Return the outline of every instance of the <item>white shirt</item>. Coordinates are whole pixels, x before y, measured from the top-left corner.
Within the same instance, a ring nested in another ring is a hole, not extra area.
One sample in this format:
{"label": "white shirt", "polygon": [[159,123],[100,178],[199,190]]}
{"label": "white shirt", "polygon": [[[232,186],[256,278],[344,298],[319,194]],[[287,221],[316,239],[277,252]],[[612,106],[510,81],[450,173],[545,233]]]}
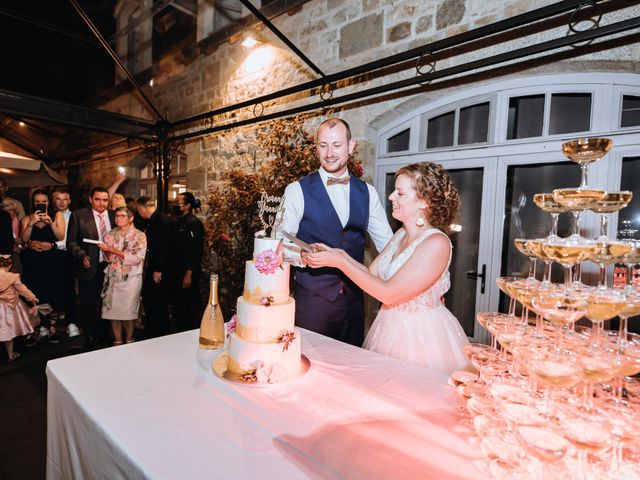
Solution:
{"label": "white shirt", "polygon": [[[369,196],[369,220],[367,230],[379,252],[383,249],[391,238],[393,234],[378,195],[373,186],[367,184]],[[285,190],[284,217],[279,229],[296,236],[304,213],[304,197],[300,183],[296,181],[288,185]],[[343,227],[348,223],[350,212],[350,184],[342,185],[336,184],[329,187],[325,184],[330,176],[324,169],[320,167],[319,172],[323,185],[338,216]],[[303,266],[300,256],[300,248],[289,242],[285,242],[284,256],[288,262],[295,266]],[[348,171],[342,177],[349,177]],[[278,232],[277,237],[282,237]]]}
{"label": "white shirt", "polygon": [[[93,209],[92,210],[99,238],[97,239],[101,242],[104,242],[103,236],[101,236],[100,231],[100,215],[104,216],[103,217],[106,228],[106,234],[112,229],[109,218],[108,211],[107,209],[101,214]],[[104,253],[100,249],[99,258],[99,262],[105,261]]]}
{"label": "white shirt", "polygon": [[71,211],[67,208],[66,210],[62,212],[64,218],[65,224],[65,234],[63,239],[59,241],[56,242],[57,248],[57,249],[62,250],[66,250],[66,242],[68,231],[69,219],[71,215]]}

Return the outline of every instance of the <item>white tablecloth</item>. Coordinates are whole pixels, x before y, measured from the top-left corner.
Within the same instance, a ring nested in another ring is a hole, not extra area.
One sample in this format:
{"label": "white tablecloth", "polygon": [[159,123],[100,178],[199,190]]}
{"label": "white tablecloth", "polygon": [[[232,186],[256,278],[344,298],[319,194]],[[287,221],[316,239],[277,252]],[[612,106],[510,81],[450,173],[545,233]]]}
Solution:
{"label": "white tablecloth", "polygon": [[468,428],[460,422],[457,396],[441,375],[303,330],[302,352],[311,360],[311,368],[305,375],[283,384],[259,387],[234,384],[218,378],[210,368],[216,353],[197,348],[197,330],[170,336],[54,360],[48,363],[47,479],[248,479],[478,479],[486,476],[476,468],[481,454],[471,443]]}

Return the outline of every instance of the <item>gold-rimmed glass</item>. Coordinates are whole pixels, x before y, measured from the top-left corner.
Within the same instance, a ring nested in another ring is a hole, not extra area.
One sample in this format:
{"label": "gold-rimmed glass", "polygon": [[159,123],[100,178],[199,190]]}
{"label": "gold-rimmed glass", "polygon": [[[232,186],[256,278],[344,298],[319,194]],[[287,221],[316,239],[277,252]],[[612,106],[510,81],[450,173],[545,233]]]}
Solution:
{"label": "gold-rimmed glass", "polygon": [[624,208],[629,204],[633,197],[633,193],[629,191],[621,191],[619,192],[609,192],[601,199],[592,204],[589,208],[591,211],[600,215],[600,239],[604,240],[604,239],[608,238],[608,215]]}
{"label": "gold-rimmed glass", "polygon": [[630,245],[632,245],[630,251],[625,254],[621,260],[621,262],[625,264],[627,268],[627,284],[625,287],[625,291],[635,291],[635,287],[633,283],[633,269],[636,264],[640,263],[640,241],[630,240],[631,241],[624,241]]}
{"label": "gold-rimmed glass", "polygon": [[562,146],[562,151],[565,156],[571,160],[579,164],[581,169],[581,181],[580,188],[586,190],[588,182],[588,168],[589,164],[598,160],[604,156],[611,148],[613,143],[611,139],[605,138],[591,137],[593,138],[579,138],[565,142]]}
{"label": "gold-rimmed glass", "polygon": [[523,238],[514,239],[514,244],[519,252],[528,257],[530,262],[529,269],[528,280],[535,280],[536,264],[537,259],[535,254],[530,248],[530,244],[528,240]]}
{"label": "gold-rimmed glass", "polygon": [[565,270],[565,287],[569,288],[573,282],[571,269],[575,264],[583,261],[588,258],[595,248],[595,243],[585,239],[578,241],[574,238],[568,238],[542,243],[542,249],[545,255],[557,263],[561,264]]}
{"label": "gold-rimmed glass", "polygon": [[534,307],[554,328],[554,345],[557,351],[563,349],[563,326],[574,323],[584,316],[587,310],[587,303],[584,299],[563,290],[557,289],[555,291],[549,290],[542,291],[531,299]]}
{"label": "gold-rimmed glass", "polygon": [[554,200],[571,212],[574,218],[571,237],[576,238],[582,238],[580,235],[580,221],[581,215],[584,210],[588,209],[607,195],[605,190],[597,189],[565,188],[563,189],[557,189],[553,191]]}
{"label": "gold-rimmed glass", "polygon": [[600,328],[603,322],[611,319],[615,317],[624,309],[625,303],[625,297],[620,293],[613,290],[604,290],[595,289],[586,293],[583,298],[587,303],[587,311],[584,316],[591,321],[592,325],[591,345],[593,349],[598,346],[600,338]]}
{"label": "gold-rimmed glass", "polygon": [[554,199],[553,193],[538,193],[533,196],[534,203],[542,210],[550,214],[552,218],[552,227],[549,234],[549,237],[557,237],[558,224],[559,214],[569,211],[567,209],[556,201]]}
{"label": "gold-rimmed glass", "polygon": [[595,243],[595,247],[588,257],[589,260],[599,265],[600,271],[598,288],[606,290],[609,286],[608,285],[606,271],[607,265],[613,264],[622,260],[624,256],[630,252],[632,248],[630,244],[626,242],[614,241],[608,241],[605,236],[604,241],[599,240]]}

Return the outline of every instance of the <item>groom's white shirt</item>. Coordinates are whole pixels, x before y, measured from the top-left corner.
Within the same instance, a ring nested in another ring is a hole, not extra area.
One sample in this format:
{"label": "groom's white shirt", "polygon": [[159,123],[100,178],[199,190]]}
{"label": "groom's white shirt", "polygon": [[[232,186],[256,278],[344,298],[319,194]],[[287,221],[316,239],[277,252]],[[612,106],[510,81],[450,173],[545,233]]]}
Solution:
{"label": "groom's white shirt", "polygon": [[[369,196],[369,220],[367,229],[379,253],[383,249],[391,238],[393,234],[378,195],[373,186],[367,184]],[[285,208],[284,217],[280,229],[297,236],[298,229],[304,213],[304,197],[300,183],[296,181],[288,185],[285,190],[285,199],[284,204]],[[343,227],[347,224],[350,213],[349,202],[350,184],[343,185],[338,184],[328,187],[326,183],[330,176],[323,168],[319,168],[319,174],[333,206]],[[299,247],[289,242],[285,242],[285,248],[284,255],[286,260],[294,266],[302,266]],[[341,178],[350,176],[347,171]],[[277,237],[282,237],[278,232]]]}

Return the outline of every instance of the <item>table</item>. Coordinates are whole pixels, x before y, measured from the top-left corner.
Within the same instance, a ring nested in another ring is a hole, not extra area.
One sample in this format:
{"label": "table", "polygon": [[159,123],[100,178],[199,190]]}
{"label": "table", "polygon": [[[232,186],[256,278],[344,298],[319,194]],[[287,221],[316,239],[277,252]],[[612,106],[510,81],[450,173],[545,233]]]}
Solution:
{"label": "table", "polygon": [[196,330],[54,360],[48,362],[47,479],[265,479],[481,479],[487,476],[478,469],[482,457],[468,426],[460,421],[457,395],[443,375],[303,330],[302,350],[312,363],[307,374],[283,384],[264,386],[238,385],[213,375],[211,364],[218,352],[200,350]]}

